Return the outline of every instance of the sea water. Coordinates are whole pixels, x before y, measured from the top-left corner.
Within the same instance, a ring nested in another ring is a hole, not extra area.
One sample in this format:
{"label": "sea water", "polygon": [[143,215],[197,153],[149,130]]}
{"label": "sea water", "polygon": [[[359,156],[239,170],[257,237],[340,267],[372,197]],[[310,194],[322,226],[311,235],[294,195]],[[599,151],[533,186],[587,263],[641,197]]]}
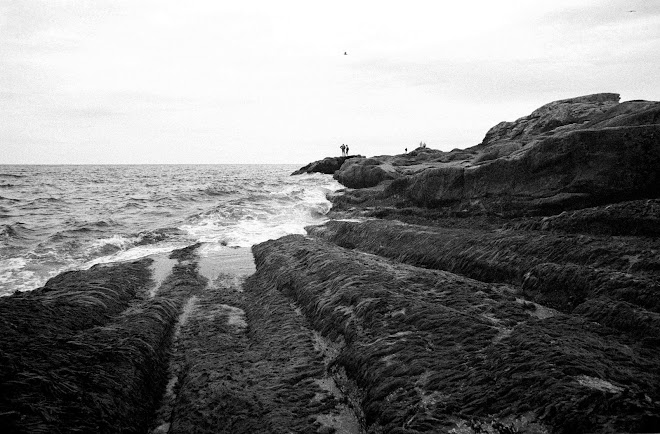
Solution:
{"label": "sea water", "polygon": [[244,247],[289,234],[305,234],[304,226],[324,223],[331,206],[325,194],[342,187],[331,176],[318,174],[288,176],[299,166],[285,165],[182,165],[0,166],[0,295],[33,289],[43,285],[48,279],[65,270],[84,269],[98,263],[129,260],[156,254],[160,255],[199,242],[203,243],[202,254]]}

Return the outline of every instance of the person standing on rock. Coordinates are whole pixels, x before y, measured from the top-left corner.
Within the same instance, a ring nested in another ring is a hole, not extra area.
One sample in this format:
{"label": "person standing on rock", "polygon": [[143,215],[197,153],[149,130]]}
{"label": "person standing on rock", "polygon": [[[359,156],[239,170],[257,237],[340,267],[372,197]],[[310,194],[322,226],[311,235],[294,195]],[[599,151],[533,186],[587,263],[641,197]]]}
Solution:
{"label": "person standing on rock", "polygon": [[347,144],[345,148],[346,154],[347,157],[349,154],[349,148]]}
{"label": "person standing on rock", "polygon": [[344,144],[343,143],[340,147],[340,148],[342,152],[342,157],[345,156],[346,151],[345,150],[346,148]]}

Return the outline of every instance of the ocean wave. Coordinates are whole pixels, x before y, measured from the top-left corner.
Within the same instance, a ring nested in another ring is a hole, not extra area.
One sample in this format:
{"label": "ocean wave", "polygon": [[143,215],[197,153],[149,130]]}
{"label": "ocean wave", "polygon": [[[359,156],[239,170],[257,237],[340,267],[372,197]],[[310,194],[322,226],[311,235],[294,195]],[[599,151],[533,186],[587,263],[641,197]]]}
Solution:
{"label": "ocean wave", "polygon": [[[0,184],[16,184],[14,188],[0,191],[17,199],[0,196],[0,224],[0,243],[4,257],[23,257],[28,263],[23,269],[18,262],[8,268],[6,283],[0,282],[0,291],[9,291],[64,270],[84,268],[90,264],[137,258],[206,241],[215,246],[244,247],[292,233],[305,234],[304,227],[321,223],[327,219],[325,215],[331,206],[324,195],[342,187],[328,175],[303,175],[289,178],[290,168],[254,167],[156,167],[137,170],[131,167],[80,167],[71,168],[29,168],[34,183],[0,178]],[[31,229],[13,224],[19,219]]]}
{"label": "ocean wave", "polygon": [[12,225],[0,225],[0,237],[7,238],[16,238],[18,237],[18,233],[14,228]]}
{"label": "ocean wave", "polygon": [[142,203],[134,202],[129,202],[122,206],[122,209],[143,209],[147,207],[147,205]]}
{"label": "ocean wave", "polygon": [[27,175],[14,174],[4,173],[0,173],[0,177],[11,178],[25,178]]}
{"label": "ocean wave", "polygon": [[31,231],[24,223],[18,222],[8,224],[4,224],[0,225],[0,238],[9,239],[26,239]]}
{"label": "ocean wave", "polygon": [[110,256],[137,248],[142,248],[160,244],[179,243],[181,237],[187,234],[180,229],[172,227],[154,229],[132,234],[114,234],[111,236],[95,239],[89,243],[84,256],[88,258],[94,258]]}
{"label": "ocean wave", "polygon": [[105,233],[108,228],[118,225],[112,220],[102,220],[87,222],[81,222],[75,219],[69,219],[64,224],[70,228],[61,230],[49,236],[49,240],[54,241],[59,241],[64,239],[73,238],[81,236],[89,236],[93,234]]}
{"label": "ocean wave", "polygon": [[38,209],[38,208],[51,206],[55,204],[59,205],[60,204],[64,204],[65,202],[64,200],[59,198],[53,197],[43,197],[41,198],[37,198],[30,201],[21,206],[25,208],[30,209]]}
{"label": "ocean wave", "polygon": [[159,243],[178,236],[185,235],[185,232],[178,228],[162,228],[151,231],[140,232],[136,237],[137,240],[135,244],[137,246],[142,246],[146,245]]}
{"label": "ocean wave", "polygon": [[98,220],[100,221],[96,221],[88,223],[88,225],[89,225],[100,228],[105,228],[118,225],[117,224],[117,223],[112,220]]}
{"label": "ocean wave", "polygon": [[210,186],[202,189],[198,189],[198,193],[199,192],[209,196],[227,196],[241,193],[239,190],[225,186]]}
{"label": "ocean wave", "polygon": [[[25,258],[19,257],[14,258],[0,259],[0,296],[5,296],[10,294],[11,292],[29,290],[34,289],[42,283],[42,279],[36,276],[33,271],[24,269],[28,262]],[[1,290],[2,287],[10,289]]]}
{"label": "ocean wave", "polygon": [[193,238],[201,242],[218,243],[232,247],[248,247],[254,244],[293,233],[304,234],[306,226],[319,224],[326,220],[326,215],[331,208],[331,204],[325,197],[324,192],[313,188],[302,188],[298,186],[289,186],[270,194],[259,194],[221,203],[206,211],[190,216],[181,228]]}

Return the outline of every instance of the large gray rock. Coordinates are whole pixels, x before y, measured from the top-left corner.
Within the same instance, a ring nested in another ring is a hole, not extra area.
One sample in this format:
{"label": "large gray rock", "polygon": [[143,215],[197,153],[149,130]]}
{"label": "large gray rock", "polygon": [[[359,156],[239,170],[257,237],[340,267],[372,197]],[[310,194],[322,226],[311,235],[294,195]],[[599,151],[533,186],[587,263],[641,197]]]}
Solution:
{"label": "large gray rock", "polygon": [[367,159],[354,159],[345,162],[338,171],[334,174],[334,178],[344,185],[350,188],[359,188],[372,187],[377,185],[382,181],[395,179],[400,176],[391,164],[381,162],[380,160],[373,158]]}
{"label": "large gray rock", "polygon": [[406,196],[418,205],[436,206],[454,202],[478,201],[491,211],[516,213],[523,210],[535,213],[623,200],[657,196],[660,192],[660,124],[631,127],[618,127],[599,130],[580,130],[552,136],[504,157],[464,167],[450,166],[438,166],[409,177],[405,191]]}
{"label": "large gray rock", "polygon": [[329,157],[311,163],[293,172],[291,175],[299,175],[305,173],[313,173],[334,174],[343,164],[346,160],[356,158],[363,158],[362,156],[359,155],[355,156]]}
{"label": "large gray rock", "polygon": [[632,199],[660,197],[660,103],[645,101],[618,102],[619,94],[606,93],[573,98],[546,104],[529,115],[512,122],[503,122],[490,129],[481,144],[471,148],[446,152],[418,149],[406,155],[376,157],[346,162],[333,176],[340,182],[350,188],[368,188],[381,184],[377,197],[394,196],[400,206],[405,203],[432,208],[441,208],[460,213],[491,213],[509,216],[528,214],[546,214]]}
{"label": "large gray rock", "polygon": [[611,93],[602,93],[551,102],[535,110],[529,115],[512,122],[502,122],[491,128],[486,135],[480,146],[487,146],[503,140],[516,141],[524,143],[541,134],[549,132],[561,127],[576,127],[605,113],[618,104],[620,98],[619,94]]}

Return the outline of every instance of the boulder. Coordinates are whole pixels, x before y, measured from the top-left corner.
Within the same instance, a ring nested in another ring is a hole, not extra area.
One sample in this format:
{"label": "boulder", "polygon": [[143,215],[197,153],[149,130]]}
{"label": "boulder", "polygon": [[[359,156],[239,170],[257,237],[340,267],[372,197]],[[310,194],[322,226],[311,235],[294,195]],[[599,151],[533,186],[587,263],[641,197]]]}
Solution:
{"label": "boulder", "polygon": [[620,98],[619,94],[611,93],[596,94],[561,100],[549,103],[535,110],[529,115],[512,122],[501,122],[488,131],[480,146],[485,147],[501,141],[518,141],[524,143],[541,134],[553,131],[560,127],[573,126],[578,126],[595,118],[605,113],[618,104]]}
{"label": "boulder", "polygon": [[364,157],[357,155],[355,156],[329,157],[311,163],[293,172],[291,175],[299,175],[305,173],[313,173],[334,174],[343,164],[347,159],[362,158]]}
{"label": "boulder", "polygon": [[377,185],[383,181],[395,179],[400,176],[391,164],[372,158],[365,159],[353,159],[348,161],[334,174],[334,178],[347,187],[352,188],[359,188],[372,187]]}
{"label": "boulder", "polygon": [[554,135],[523,148],[507,157],[463,167],[447,165],[435,167],[410,177],[405,193],[410,200],[419,205],[434,207],[452,202],[460,206],[468,202],[480,201],[490,212],[516,215],[521,213],[548,214],[565,209],[580,208],[597,204],[649,197],[657,197],[660,193],[660,125],[614,127],[598,130],[581,130]]}
{"label": "boulder", "polygon": [[[429,208],[442,208],[452,213],[471,214],[493,214],[506,216],[549,215],[563,211],[628,200],[660,197],[660,102],[634,101],[619,103],[619,94],[603,93],[552,102],[513,122],[503,122],[490,129],[481,144],[471,148],[444,152],[421,148],[404,155],[375,157],[348,161],[334,173],[334,177],[345,186],[355,189],[382,187],[373,194],[383,200],[388,194],[396,198],[397,206],[411,205]],[[374,201],[361,201],[372,206]]]}

